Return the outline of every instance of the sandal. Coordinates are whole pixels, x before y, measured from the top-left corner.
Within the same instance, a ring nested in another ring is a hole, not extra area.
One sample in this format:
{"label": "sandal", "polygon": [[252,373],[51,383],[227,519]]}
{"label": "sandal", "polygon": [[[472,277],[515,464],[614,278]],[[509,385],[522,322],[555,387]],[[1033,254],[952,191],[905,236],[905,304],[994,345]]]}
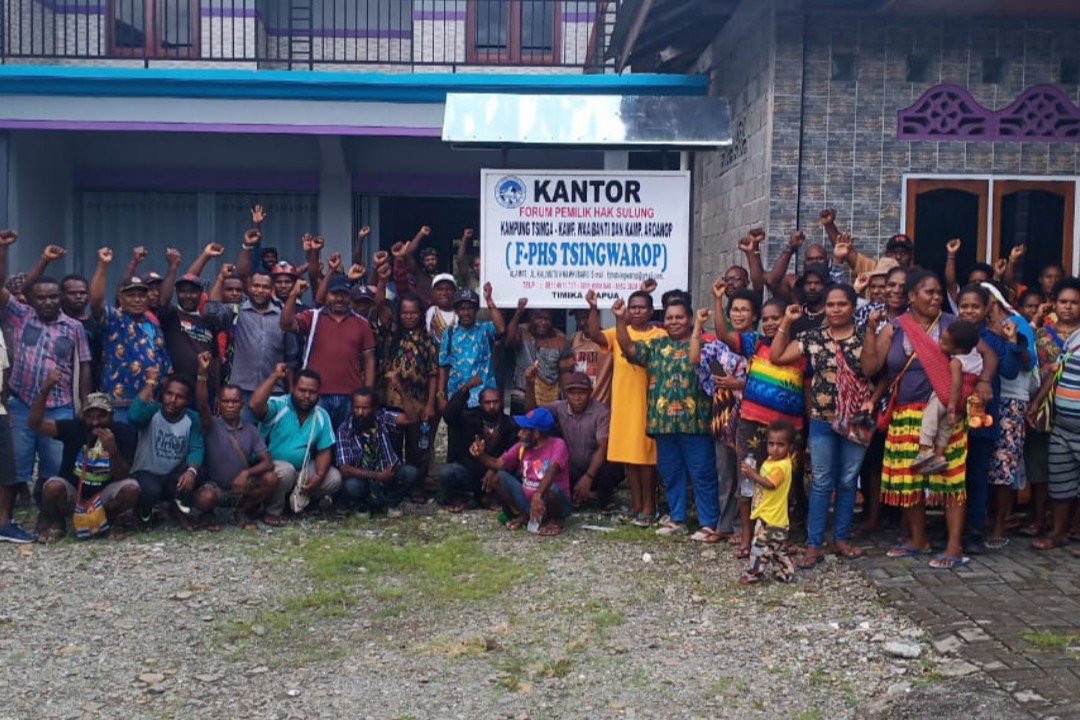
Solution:
{"label": "sandal", "polygon": [[262,518],[263,523],[271,527],[281,527],[286,524],[286,520],[280,515],[276,515],[264,514]]}
{"label": "sandal", "polygon": [[636,527],[645,529],[655,527],[659,520],[659,515],[655,513],[653,514],[637,513],[629,520],[630,524]]}
{"label": "sandal", "polygon": [[1036,550],[1050,550],[1062,547],[1068,544],[1067,539],[1050,536],[1038,538],[1031,543],[1031,547]]}
{"label": "sandal", "polygon": [[886,552],[886,557],[893,559],[911,558],[922,555],[929,555],[933,553],[932,548],[920,549],[914,547],[907,543],[901,543],[894,546]]}
{"label": "sandal", "polygon": [[468,503],[464,501],[457,501],[446,506],[447,512],[454,514],[459,514],[463,512],[466,508]]}
{"label": "sandal", "polygon": [[57,527],[51,527],[37,532],[37,543],[48,544],[57,542],[64,538],[65,534],[66,534],[65,529]]}
{"label": "sandal", "polygon": [[554,523],[549,523],[541,526],[538,530],[536,534],[540,536],[549,537],[559,536],[563,530],[562,526]]}
{"label": "sandal", "polygon": [[983,542],[984,547],[991,550],[1002,550],[1010,544],[1010,538],[1006,537],[986,537]]}
{"label": "sandal", "polygon": [[736,551],[735,555],[736,559],[749,559],[751,552],[750,546],[739,546]]}
{"label": "sandal", "polygon": [[1029,523],[1031,524],[1024,525],[1017,530],[1017,533],[1022,536],[1036,538],[1042,535],[1045,531],[1044,526],[1034,523]]}
{"label": "sandal", "polygon": [[834,545],[836,554],[847,560],[853,560],[861,558],[865,556],[865,551],[863,548],[847,543],[839,543]]}
{"label": "sandal", "polygon": [[795,566],[800,569],[807,570],[812,569],[824,561],[824,553],[816,549],[808,549],[800,559],[795,562]]}
{"label": "sandal", "polygon": [[690,536],[691,540],[705,544],[718,544],[723,538],[723,536],[710,527],[702,527],[691,535]]}
{"label": "sandal", "polygon": [[671,537],[679,535],[686,535],[688,531],[686,524],[679,522],[669,520],[663,524],[655,531],[657,536],[666,537]]}
{"label": "sandal", "polygon": [[970,558],[963,556],[950,556],[940,553],[933,559],[929,561],[929,567],[934,569],[947,570],[953,570],[965,566],[970,563]]}
{"label": "sandal", "polygon": [[512,531],[519,530],[524,527],[528,522],[528,517],[516,517],[506,521],[504,525],[505,529]]}

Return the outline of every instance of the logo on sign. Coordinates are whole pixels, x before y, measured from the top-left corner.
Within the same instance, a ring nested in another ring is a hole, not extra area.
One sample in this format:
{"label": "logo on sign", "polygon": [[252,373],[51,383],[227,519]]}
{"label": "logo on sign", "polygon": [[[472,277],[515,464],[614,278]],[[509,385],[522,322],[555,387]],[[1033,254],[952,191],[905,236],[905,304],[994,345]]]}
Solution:
{"label": "logo on sign", "polygon": [[515,209],[521,206],[526,200],[526,187],[523,181],[514,176],[508,176],[503,178],[497,183],[495,191],[496,199],[500,206],[506,209]]}

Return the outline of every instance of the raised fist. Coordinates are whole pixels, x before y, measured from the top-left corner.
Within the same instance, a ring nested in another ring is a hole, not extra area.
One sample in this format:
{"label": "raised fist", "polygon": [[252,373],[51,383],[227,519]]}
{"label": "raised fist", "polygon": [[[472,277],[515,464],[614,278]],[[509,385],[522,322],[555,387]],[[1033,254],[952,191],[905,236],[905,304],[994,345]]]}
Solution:
{"label": "raised fist", "polygon": [[112,262],[114,257],[113,250],[107,247],[101,247],[97,252],[97,256],[100,263],[108,264]]}
{"label": "raised fist", "polygon": [[836,212],[833,208],[826,208],[820,212],[820,219],[822,227],[827,227],[835,224]]}
{"label": "raised fist", "polygon": [[66,256],[66,249],[55,245],[47,245],[43,252],[43,258],[47,261],[53,261],[61,259]]}
{"label": "raised fist", "polygon": [[210,243],[205,246],[203,252],[204,254],[211,257],[217,257],[223,254],[225,249],[223,245],[216,243]]}
{"label": "raised fist", "polygon": [[0,246],[9,246],[15,243],[18,238],[18,233],[12,229],[4,229],[0,231]]}
{"label": "raised fist", "polygon": [[957,254],[961,248],[961,240],[958,238],[954,238],[949,240],[946,244],[946,249],[948,254]]}
{"label": "raised fist", "polygon": [[250,248],[254,247],[261,239],[261,232],[257,229],[251,228],[244,233],[243,243],[245,247]]}

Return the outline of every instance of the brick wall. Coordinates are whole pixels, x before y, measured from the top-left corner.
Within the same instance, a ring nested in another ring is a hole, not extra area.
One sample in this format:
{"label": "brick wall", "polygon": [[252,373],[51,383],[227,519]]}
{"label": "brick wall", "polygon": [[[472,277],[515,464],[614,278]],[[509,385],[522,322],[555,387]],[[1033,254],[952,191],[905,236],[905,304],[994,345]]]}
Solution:
{"label": "brick wall", "polygon": [[[1080,28],[1050,21],[888,21],[873,17],[861,19],[807,16],[804,35],[794,32],[802,20],[796,16],[780,16],[777,23],[777,56],[770,222],[773,237],[796,225],[819,234],[817,214],[825,206],[836,207],[844,228],[850,228],[861,247],[876,256],[883,239],[901,229],[902,175],[906,173],[1033,175],[1073,175],[1080,171],[1080,143],[945,142],[897,141],[897,111],[912,104],[927,89],[942,82],[965,86],[982,106],[998,110],[1012,103],[1027,87],[1043,83],[1058,83],[1062,56],[1075,56],[1080,43]],[[856,55],[855,80],[833,80],[833,58],[845,54]],[[983,83],[983,60],[987,55],[1005,58],[1005,72],[1000,83]],[[924,56],[930,60],[926,82],[908,82],[908,55]],[[1059,85],[1073,101],[1080,103],[1080,89],[1075,85]],[[802,44],[780,39],[805,37],[805,73],[801,62]],[[800,107],[797,97],[804,92],[805,104]]]}
{"label": "brick wall", "polygon": [[750,227],[765,225],[769,211],[769,174],[770,160],[772,61],[773,46],[771,30],[774,0],[753,0],[742,5],[704,55],[699,65],[710,75],[710,94],[726,97],[731,105],[733,146],[716,152],[696,153],[694,166],[695,186],[694,190],[691,286],[696,298],[705,298],[712,281],[730,265],[742,263],[743,257],[736,249],[737,241]]}

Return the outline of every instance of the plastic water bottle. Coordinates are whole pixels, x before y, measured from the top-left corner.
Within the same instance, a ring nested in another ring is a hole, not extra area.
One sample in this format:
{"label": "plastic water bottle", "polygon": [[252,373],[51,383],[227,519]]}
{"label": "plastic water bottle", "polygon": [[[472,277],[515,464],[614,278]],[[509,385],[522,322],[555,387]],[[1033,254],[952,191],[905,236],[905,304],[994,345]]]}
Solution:
{"label": "plastic water bottle", "polygon": [[426,450],[429,446],[429,438],[430,426],[427,421],[423,421],[420,426],[421,434],[418,443],[418,448],[421,450]]}

